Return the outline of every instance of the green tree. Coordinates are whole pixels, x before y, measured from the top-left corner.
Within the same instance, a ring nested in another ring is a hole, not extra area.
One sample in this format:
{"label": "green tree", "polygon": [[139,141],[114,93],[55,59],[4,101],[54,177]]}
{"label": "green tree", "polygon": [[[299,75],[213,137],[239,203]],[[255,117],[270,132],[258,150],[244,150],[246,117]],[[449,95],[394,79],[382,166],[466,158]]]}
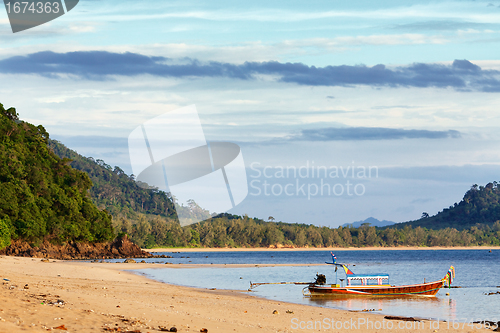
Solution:
{"label": "green tree", "polygon": [[11,235],[10,231],[11,227],[9,218],[7,217],[8,218],[0,219],[0,250],[1,250],[10,245],[11,239]]}
{"label": "green tree", "polygon": [[0,219],[6,220],[7,216],[10,222],[10,238],[19,238],[34,242],[46,237],[58,242],[71,241],[106,241],[112,239],[114,235],[110,215],[98,209],[88,196],[88,190],[92,187],[92,183],[86,173],[75,170],[69,166],[70,160],[60,158],[47,147],[49,136],[42,125],[36,126],[20,120],[15,108],[6,109],[0,103]]}

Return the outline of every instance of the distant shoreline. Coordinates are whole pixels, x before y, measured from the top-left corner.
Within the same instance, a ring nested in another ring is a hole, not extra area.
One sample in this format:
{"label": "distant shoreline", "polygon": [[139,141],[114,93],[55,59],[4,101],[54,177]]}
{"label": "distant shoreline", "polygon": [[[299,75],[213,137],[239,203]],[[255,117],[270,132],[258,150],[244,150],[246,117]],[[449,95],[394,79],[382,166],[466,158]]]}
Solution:
{"label": "distant shoreline", "polygon": [[444,247],[440,246],[434,247],[417,247],[414,246],[410,247],[366,247],[360,248],[356,247],[342,248],[338,247],[324,248],[317,248],[313,247],[303,248],[261,248],[263,247],[255,248],[165,248],[143,249],[144,251],[151,252],[241,252],[260,251],[264,252],[275,251],[291,252],[298,251],[365,251],[388,250],[499,250],[500,246],[472,246]]}

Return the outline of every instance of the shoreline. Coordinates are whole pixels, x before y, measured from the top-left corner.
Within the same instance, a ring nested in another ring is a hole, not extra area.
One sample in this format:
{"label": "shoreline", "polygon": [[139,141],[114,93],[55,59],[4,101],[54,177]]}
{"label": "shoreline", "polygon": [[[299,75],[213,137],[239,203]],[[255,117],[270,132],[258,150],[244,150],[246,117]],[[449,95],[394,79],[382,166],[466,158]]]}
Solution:
{"label": "shoreline", "polygon": [[464,246],[454,247],[444,247],[440,246],[434,247],[413,247],[362,247],[364,248],[354,247],[344,248],[340,247],[318,248],[311,247],[305,248],[265,248],[261,247],[255,248],[164,248],[142,249],[147,252],[222,252],[263,252],[280,251],[285,252],[308,251],[371,251],[402,250],[475,250],[500,250],[500,246],[472,246],[468,247]]}
{"label": "shoreline", "polygon": [[[23,332],[45,332],[49,330],[76,332],[113,331],[151,333],[160,331],[159,327],[169,328],[176,327],[179,332],[199,332],[205,327],[210,333],[249,332],[259,331],[264,333],[287,332],[348,332],[354,329],[345,325],[356,324],[355,332],[393,332],[387,326],[391,323],[396,326],[400,323],[411,325],[419,324],[418,332],[436,332],[431,324],[439,324],[439,332],[485,332],[484,329],[459,328],[447,327],[447,323],[426,320],[419,322],[387,320],[384,315],[374,312],[356,312],[297,304],[265,299],[244,292],[231,290],[214,290],[186,287],[162,283],[128,271],[145,268],[151,264],[119,264],[56,260],[42,261],[38,258],[32,258],[0,256],[0,317],[0,331],[12,333]],[[334,330],[326,325],[329,319],[339,323],[343,327]],[[384,324],[384,328],[373,328],[359,324],[367,322]],[[169,266],[155,264],[156,267],[171,268]],[[319,323],[323,326],[314,328]]]}

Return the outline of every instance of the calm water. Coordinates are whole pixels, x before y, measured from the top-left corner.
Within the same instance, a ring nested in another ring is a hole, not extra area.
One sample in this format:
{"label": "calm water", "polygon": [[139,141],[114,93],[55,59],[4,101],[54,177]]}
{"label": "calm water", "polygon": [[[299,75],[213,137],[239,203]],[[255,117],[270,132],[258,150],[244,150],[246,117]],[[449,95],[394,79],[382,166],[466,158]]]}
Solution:
{"label": "calm water", "polygon": [[[316,306],[354,310],[377,309],[379,313],[386,314],[459,321],[480,320],[500,321],[500,294],[486,295],[488,293],[500,291],[500,250],[450,250],[394,251],[384,250],[382,251],[335,251],[338,262],[351,263],[350,267],[356,274],[385,273],[390,274],[390,283],[394,285],[419,283],[439,280],[445,275],[450,265],[454,265],[456,269],[456,277],[453,285],[463,288],[441,289],[436,298],[422,298],[418,297],[398,298],[355,297],[342,299],[336,298],[312,298],[301,295],[303,286],[289,285],[267,285],[258,287],[252,291],[253,295],[271,299]],[[141,269],[140,273],[159,281],[191,287],[247,290],[251,282],[312,281],[317,272],[327,275],[327,283],[335,283],[335,272],[331,265],[287,267],[203,268],[161,268]],[[174,263],[214,264],[321,264],[332,259],[329,251],[308,251],[286,252],[217,252],[161,253],[175,257],[161,260]],[[345,278],[345,274],[338,270],[338,278]],[[159,258],[145,261],[160,261]]]}

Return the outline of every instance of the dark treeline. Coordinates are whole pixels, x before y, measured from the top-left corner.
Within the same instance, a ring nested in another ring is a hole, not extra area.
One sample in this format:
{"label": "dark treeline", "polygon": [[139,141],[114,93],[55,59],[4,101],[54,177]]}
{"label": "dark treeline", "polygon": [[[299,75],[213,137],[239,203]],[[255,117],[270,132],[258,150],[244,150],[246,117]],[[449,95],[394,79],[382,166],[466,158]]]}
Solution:
{"label": "dark treeline", "polygon": [[14,108],[5,109],[0,103],[0,249],[9,245],[11,240],[21,238],[35,244],[47,236],[57,241],[106,241],[114,238],[110,215],[104,211],[100,211],[92,202],[87,192],[92,187],[92,182],[86,174],[68,166],[68,160],[59,158],[47,146],[49,135],[41,125],[37,126],[19,120],[17,112]]}
{"label": "dark treeline", "polygon": [[437,246],[466,246],[485,245],[496,246],[500,245],[500,221],[495,222],[492,226],[486,225],[479,225],[459,231],[454,228],[435,230],[419,227],[413,228],[408,225],[401,229],[397,228],[382,229],[365,225],[359,228],[341,227],[337,228],[319,227],[312,225],[275,222],[266,222],[260,219],[223,214],[225,215],[185,227],[181,227],[175,220],[154,216],[143,215],[135,222],[124,217],[113,218],[114,228],[120,232],[129,234],[134,242],[143,247],[266,247],[363,247],[422,246],[426,247]]}

